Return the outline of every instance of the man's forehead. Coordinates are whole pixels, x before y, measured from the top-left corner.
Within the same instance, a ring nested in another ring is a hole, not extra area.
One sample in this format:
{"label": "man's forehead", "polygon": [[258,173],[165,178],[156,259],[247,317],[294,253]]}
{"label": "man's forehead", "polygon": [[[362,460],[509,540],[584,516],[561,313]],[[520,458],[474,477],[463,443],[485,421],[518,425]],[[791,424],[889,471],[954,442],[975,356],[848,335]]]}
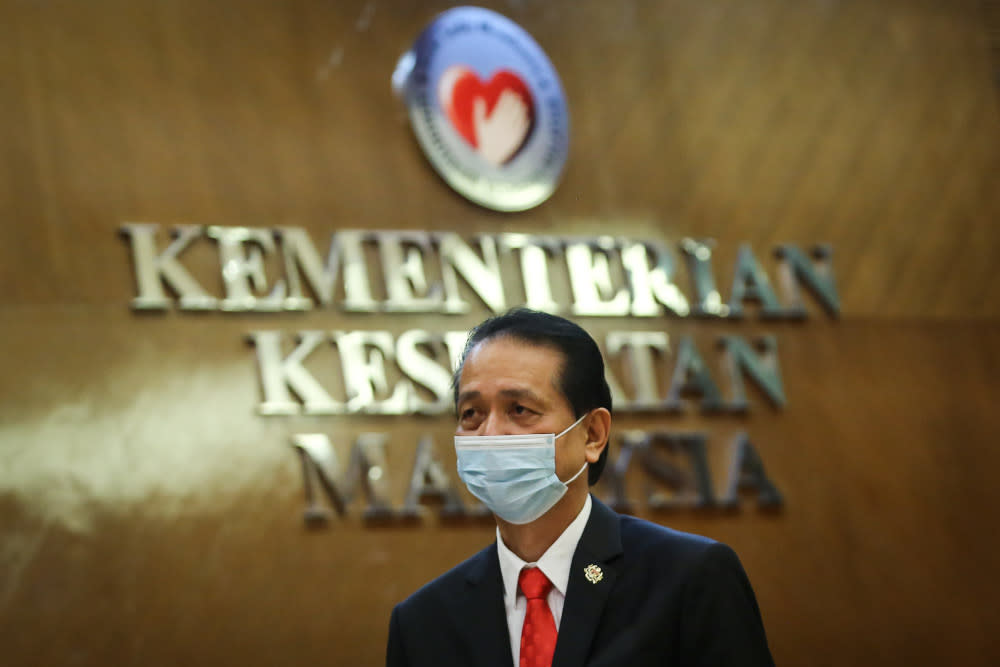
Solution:
{"label": "man's forehead", "polygon": [[511,369],[522,368],[553,371],[557,375],[561,373],[565,357],[561,350],[552,345],[524,340],[511,336],[497,336],[478,342],[468,351],[463,368],[473,365],[483,359],[495,361],[499,359],[511,364]]}
{"label": "man's forehead", "polygon": [[508,393],[522,392],[547,393],[553,389],[559,392],[559,379],[563,370],[564,358],[561,350],[550,345],[536,343],[509,336],[491,338],[478,342],[468,352],[458,382],[459,396],[463,395],[470,380],[477,384],[481,380],[480,373],[492,371],[506,379],[505,385]]}
{"label": "man's forehead", "polygon": [[519,351],[529,351],[562,363],[565,357],[561,349],[550,342],[528,340],[512,334],[499,334],[475,343],[469,351],[467,357],[470,358],[477,353],[488,348],[500,354],[515,354]]}

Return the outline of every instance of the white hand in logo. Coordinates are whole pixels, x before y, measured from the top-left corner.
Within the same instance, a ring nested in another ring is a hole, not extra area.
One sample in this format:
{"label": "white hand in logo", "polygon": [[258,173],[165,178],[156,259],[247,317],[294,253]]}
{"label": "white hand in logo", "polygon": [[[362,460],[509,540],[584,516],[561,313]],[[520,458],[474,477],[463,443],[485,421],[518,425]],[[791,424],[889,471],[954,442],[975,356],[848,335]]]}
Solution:
{"label": "white hand in logo", "polygon": [[506,162],[520,147],[529,128],[528,108],[520,96],[511,90],[503,90],[490,116],[486,116],[486,100],[480,96],[475,99],[473,109],[473,120],[477,143],[477,150],[487,161],[498,166]]}

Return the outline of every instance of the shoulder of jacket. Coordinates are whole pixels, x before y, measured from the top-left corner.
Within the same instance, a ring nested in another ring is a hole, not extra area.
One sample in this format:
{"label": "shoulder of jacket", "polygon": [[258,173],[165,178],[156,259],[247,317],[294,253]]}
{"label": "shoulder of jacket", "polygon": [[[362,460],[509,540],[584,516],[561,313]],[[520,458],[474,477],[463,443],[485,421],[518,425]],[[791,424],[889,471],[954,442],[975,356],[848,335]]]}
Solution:
{"label": "shoulder of jacket", "polygon": [[492,544],[453,567],[422,586],[408,597],[396,606],[401,609],[412,607],[418,607],[428,604],[438,604],[442,601],[449,599],[459,590],[466,585],[470,578],[475,576],[488,566],[488,560],[491,556],[495,558],[495,544]]}
{"label": "shoulder of jacket", "polygon": [[632,548],[645,548],[657,550],[668,550],[680,556],[696,558],[706,555],[713,547],[726,549],[725,545],[711,538],[677,530],[643,519],[627,515],[621,515],[620,522],[623,545],[626,551]]}

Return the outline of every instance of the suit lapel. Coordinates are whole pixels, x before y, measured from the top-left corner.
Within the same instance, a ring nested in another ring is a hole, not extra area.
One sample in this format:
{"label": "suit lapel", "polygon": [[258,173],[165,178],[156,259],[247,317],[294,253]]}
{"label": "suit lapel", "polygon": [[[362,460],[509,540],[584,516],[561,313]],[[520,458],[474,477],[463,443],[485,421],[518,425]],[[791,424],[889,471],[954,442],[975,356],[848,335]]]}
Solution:
{"label": "suit lapel", "polygon": [[[566,596],[553,663],[553,667],[565,667],[583,665],[590,650],[604,607],[618,575],[617,567],[622,548],[617,514],[592,497],[592,508],[590,516],[573,558]],[[591,577],[587,578],[588,567]]]}
{"label": "suit lapel", "polygon": [[[455,626],[465,634],[468,652],[474,661],[472,665],[484,667],[511,667],[513,660],[504,604],[504,596],[496,543],[478,554],[466,576],[466,589],[460,594],[455,606],[457,616],[454,620]],[[446,660],[440,664],[453,664]],[[448,647],[441,647],[445,652]]]}

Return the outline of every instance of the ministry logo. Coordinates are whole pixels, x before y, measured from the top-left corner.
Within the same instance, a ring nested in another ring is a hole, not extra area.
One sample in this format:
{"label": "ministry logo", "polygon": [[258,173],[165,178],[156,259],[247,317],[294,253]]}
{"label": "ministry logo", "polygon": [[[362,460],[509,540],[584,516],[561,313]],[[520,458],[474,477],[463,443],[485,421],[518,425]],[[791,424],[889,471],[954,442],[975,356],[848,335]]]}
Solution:
{"label": "ministry logo", "polygon": [[499,211],[522,211],[540,204],[553,193],[567,157],[569,122],[563,90],[553,66],[537,43],[515,23],[492,11],[471,7],[459,7],[440,14],[419,36],[412,49],[401,58],[393,77],[394,88],[405,99],[416,138],[434,168],[452,188],[475,203]]}
{"label": "ministry logo", "polygon": [[500,70],[487,82],[483,82],[475,72],[462,65],[454,65],[444,72],[438,85],[439,102],[452,126],[479,155],[494,166],[504,165],[511,161],[527,141],[531,133],[535,111],[531,93],[521,77],[509,70]]}

